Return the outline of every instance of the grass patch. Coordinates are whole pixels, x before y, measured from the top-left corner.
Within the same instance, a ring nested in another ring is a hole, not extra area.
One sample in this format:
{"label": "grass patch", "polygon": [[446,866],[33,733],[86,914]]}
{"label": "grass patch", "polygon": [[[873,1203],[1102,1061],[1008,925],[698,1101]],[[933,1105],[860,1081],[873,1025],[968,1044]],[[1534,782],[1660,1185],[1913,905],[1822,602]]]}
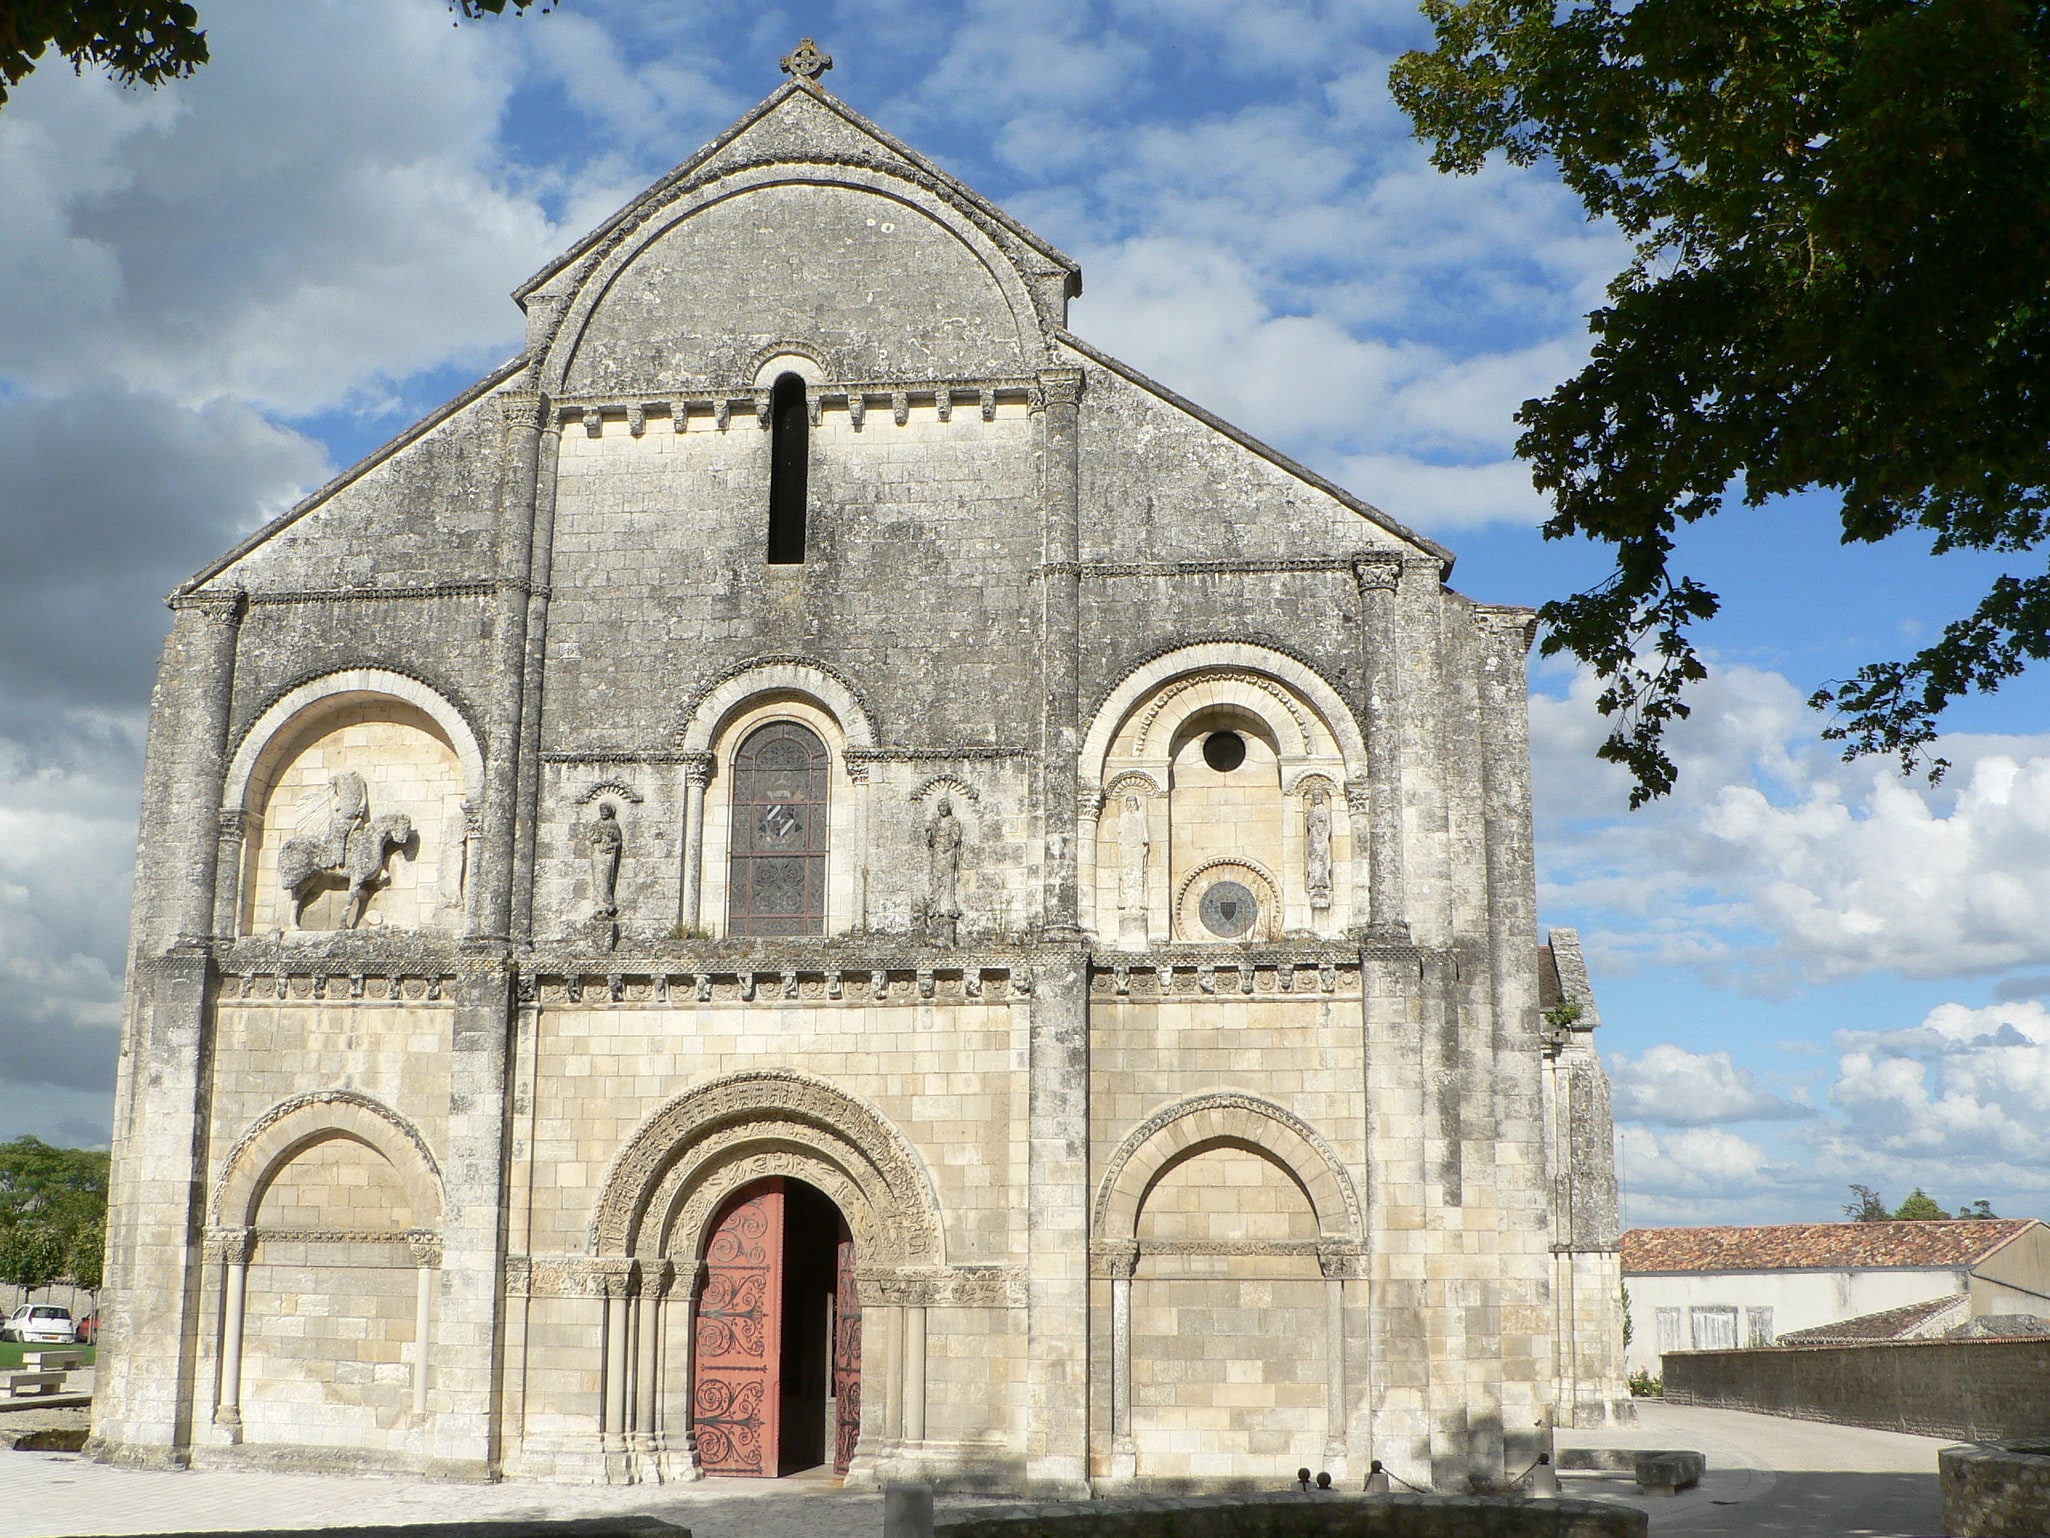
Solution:
{"label": "grass patch", "polygon": [[0,1342],[0,1370],[17,1370],[21,1368],[24,1353],[43,1351],[68,1351],[82,1354],[82,1366],[92,1367],[96,1360],[96,1346],[59,1346],[30,1343]]}

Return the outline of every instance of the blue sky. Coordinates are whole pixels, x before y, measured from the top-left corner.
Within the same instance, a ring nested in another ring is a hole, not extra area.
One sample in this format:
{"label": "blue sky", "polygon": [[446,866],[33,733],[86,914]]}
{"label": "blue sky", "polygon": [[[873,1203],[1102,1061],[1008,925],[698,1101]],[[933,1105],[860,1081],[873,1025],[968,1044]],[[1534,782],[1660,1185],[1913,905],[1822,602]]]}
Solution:
{"label": "blue sky", "polygon": [[[573,0],[556,14],[454,26],[442,0],[204,0],[215,61],[190,82],[134,93],[46,64],[0,112],[0,648],[0,1134],[106,1140],[143,721],[168,588],[215,551],[518,349],[511,287],[781,82],[776,58],[809,34],[836,58],[826,85],[1082,260],[1074,328],[1460,551],[1455,585],[1488,601],[1538,603],[1600,574],[1600,553],[1537,538],[1542,507],[1510,453],[1515,405],[1571,374],[1585,352],[1584,318],[1624,255],[1542,168],[1449,179],[1432,172],[1385,89],[1388,63],[1427,34],[1412,5],[1203,0],[702,7]],[[1802,702],[1814,687],[1926,639],[1999,568],[1985,558],[1838,547],[1827,497],[1735,513],[1682,541],[1681,561],[1726,598],[1706,637],[1716,668],[1678,742],[1685,779],[1671,802],[1630,815],[1621,778],[1594,761],[1593,683],[1564,665],[1533,665],[1533,732],[1544,921],[1581,928],[1593,963],[1617,1094],[1631,1222],[1832,1218],[1852,1181],[2031,1214],[2047,1208],[2040,1136],[2050,1095],[2050,745],[2040,676],[1954,712],[1942,787],[1836,757]]]}

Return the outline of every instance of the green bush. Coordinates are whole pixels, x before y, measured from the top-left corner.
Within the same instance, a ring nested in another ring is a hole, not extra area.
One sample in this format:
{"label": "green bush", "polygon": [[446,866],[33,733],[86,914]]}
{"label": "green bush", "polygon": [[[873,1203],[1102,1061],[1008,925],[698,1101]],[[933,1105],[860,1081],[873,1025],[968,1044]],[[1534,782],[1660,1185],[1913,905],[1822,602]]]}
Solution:
{"label": "green bush", "polygon": [[1663,1375],[1656,1376],[1645,1370],[1640,1370],[1629,1375],[1628,1388],[1633,1397],[1663,1398]]}

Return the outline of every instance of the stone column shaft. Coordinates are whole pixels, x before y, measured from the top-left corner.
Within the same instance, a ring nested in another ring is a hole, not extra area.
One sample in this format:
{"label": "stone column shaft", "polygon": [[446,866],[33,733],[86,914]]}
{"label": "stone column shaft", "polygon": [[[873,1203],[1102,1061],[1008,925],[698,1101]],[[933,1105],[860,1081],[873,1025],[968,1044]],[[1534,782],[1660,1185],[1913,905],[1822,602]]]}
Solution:
{"label": "stone column shaft", "polygon": [[686,766],[686,805],[683,843],[681,920],[686,929],[695,929],[701,925],[704,860],[705,802],[707,785],[712,768],[711,756],[708,752],[703,762],[694,762]]}
{"label": "stone column shaft", "polygon": [[1367,922],[1370,934],[1383,939],[1407,939],[1409,932],[1404,873],[1398,606],[1402,559],[1391,552],[1355,562],[1362,603],[1363,676],[1366,682],[1365,722],[1369,802],[1367,838],[1370,888]]}
{"label": "stone column shaft", "polygon": [[560,424],[551,417],[542,428],[536,445],[531,539],[524,632],[525,652],[522,691],[512,928],[514,937],[523,942],[532,940],[535,858],[539,819],[540,756],[557,472],[560,450]]}
{"label": "stone column shaft", "polygon": [[1049,369],[1040,373],[1043,519],[1042,624],[1042,786],[1045,851],[1044,925],[1051,936],[1068,937],[1078,933],[1077,812],[1077,759],[1080,745],[1079,706],[1079,409],[1084,377],[1079,369]]}
{"label": "stone column shaft", "polygon": [[493,642],[493,681],[488,716],[481,867],[471,874],[476,893],[471,931],[487,938],[507,939],[512,928],[518,835],[520,749],[527,670],[527,632],[535,527],[535,499],[543,407],[538,397],[502,396],[501,408],[511,418],[506,435],[496,523],[496,597]]}
{"label": "stone column shaft", "polygon": [[213,1423],[239,1433],[242,1423],[239,1409],[246,1307],[247,1257],[238,1256],[228,1260],[225,1266],[224,1326],[221,1353],[219,1397]]}
{"label": "stone column shaft", "polygon": [[1029,1013],[1028,1298],[1026,1480],[1030,1488],[1065,1497],[1087,1494],[1089,1433],[1089,954],[1078,949],[1035,966]]}

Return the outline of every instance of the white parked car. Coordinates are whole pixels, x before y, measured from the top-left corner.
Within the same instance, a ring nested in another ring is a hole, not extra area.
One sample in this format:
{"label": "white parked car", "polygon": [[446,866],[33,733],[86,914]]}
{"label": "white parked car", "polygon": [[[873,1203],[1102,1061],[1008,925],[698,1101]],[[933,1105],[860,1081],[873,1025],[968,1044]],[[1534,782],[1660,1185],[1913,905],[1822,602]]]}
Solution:
{"label": "white parked car", "polygon": [[0,1341],[47,1344],[73,1344],[76,1340],[76,1326],[70,1313],[64,1308],[46,1304],[23,1304],[15,1309],[0,1327]]}

